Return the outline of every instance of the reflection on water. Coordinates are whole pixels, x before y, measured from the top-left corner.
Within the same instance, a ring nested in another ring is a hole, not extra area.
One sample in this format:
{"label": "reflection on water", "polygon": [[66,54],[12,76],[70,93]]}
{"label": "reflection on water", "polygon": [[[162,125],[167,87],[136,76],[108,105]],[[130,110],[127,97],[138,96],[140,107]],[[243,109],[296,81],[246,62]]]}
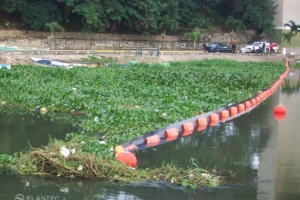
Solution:
{"label": "reflection on water", "polygon": [[[186,169],[190,164],[190,158],[198,159],[198,166],[204,168],[214,168],[218,170],[227,169],[237,173],[235,181],[227,186],[209,190],[205,188],[196,192],[186,191],[180,186],[175,187],[162,183],[155,183],[151,182],[128,184],[73,180],[67,180],[48,178],[5,176],[0,177],[0,200],[13,199],[19,194],[25,197],[52,196],[61,199],[137,199],[149,200],[156,199],[219,199],[300,199],[300,159],[299,155],[300,149],[300,130],[299,115],[300,111],[299,104],[300,100],[299,87],[299,75],[298,71],[293,71],[283,83],[281,90],[277,92],[263,104],[249,113],[231,121],[219,125],[163,145],[154,147],[137,152],[137,157],[139,161],[139,168],[160,166],[164,163],[172,162]],[[280,102],[287,107],[287,115],[284,121],[277,122],[273,116],[273,109]],[[1,116],[0,124],[6,131],[10,123],[5,123],[6,117]],[[14,124],[22,122],[14,122],[17,116],[11,119]],[[0,141],[0,149],[6,142]],[[28,122],[23,129],[27,130]],[[36,120],[40,123],[44,122]]]}
{"label": "reflection on water", "polygon": [[[36,147],[47,144],[49,140],[49,136],[60,139],[65,139],[66,133],[76,131],[77,129],[75,126],[61,119],[62,115],[54,115],[48,114],[44,116],[40,114],[31,111],[4,107],[0,107],[0,138],[1,136],[0,145],[0,154],[12,154],[15,152],[21,151],[28,147],[29,142],[31,146]],[[75,117],[69,115],[69,117]]]}
{"label": "reflection on water", "polygon": [[294,73],[290,73],[288,82],[287,80],[282,88],[282,92],[290,91],[287,93],[285,93],[280,96],[280,102],[286,106],[287,111],[287,115],[285,120],[279,123],[278,147],[277,152],[278,160],[277,167],[276,194],[276,199],[286,199],[289,197],[297,197],[297,199],[300,199],[300,158],[300,127],[299,123],[300,109],[300,101],[299,88],[300,76],[299,71],[295,71]]}

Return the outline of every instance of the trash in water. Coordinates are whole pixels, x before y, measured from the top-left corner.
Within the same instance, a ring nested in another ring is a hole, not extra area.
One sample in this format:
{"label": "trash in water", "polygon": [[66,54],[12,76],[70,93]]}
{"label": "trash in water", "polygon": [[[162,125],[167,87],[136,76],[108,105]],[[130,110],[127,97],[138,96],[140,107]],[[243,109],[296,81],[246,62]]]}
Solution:
{"label": "trash in water", "polygon": [[66,159],[70,154],[70,150],[68,149],[64,146],[60,148],[60,152]]}

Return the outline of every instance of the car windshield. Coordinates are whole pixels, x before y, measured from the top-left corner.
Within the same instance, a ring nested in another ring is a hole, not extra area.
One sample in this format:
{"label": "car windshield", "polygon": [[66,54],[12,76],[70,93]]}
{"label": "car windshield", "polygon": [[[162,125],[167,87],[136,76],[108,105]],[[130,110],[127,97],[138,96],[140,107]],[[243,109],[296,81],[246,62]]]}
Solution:
{"label": "car windshield", "polygon": [[259,42],[255,42],[251,45],[254,46],[259,46],[260,43]]}
{"label": "car windshield", "polygon": [[213,48],[217,47],[217,44],[210,44],[209,47],[213,47]]}

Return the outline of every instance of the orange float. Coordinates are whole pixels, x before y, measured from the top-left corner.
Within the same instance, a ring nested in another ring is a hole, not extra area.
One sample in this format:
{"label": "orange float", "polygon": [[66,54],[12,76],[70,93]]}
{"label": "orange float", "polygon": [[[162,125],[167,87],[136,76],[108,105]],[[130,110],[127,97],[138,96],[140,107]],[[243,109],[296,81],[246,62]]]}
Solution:
{"label": "orange float", "polygon": [[208,125],[207,120],[206,118],[198,118],[197,120],[198,126],[197,131],[202,131],[202,130],[206,129],[207,125]]}
{"label": "orange float", "polygon": [[250,100],[252,107],[255,107],[257,103],[255,98],[254,98]]}
{"label": "orange float", "polygon": [[118,146],[116,146],[114,150],[115,150],[115,154],[119,154],[125,151],[124,147],[120,145]]}
{"label": "orange float", "polygon": [[245,110],[249,110],[251,108],[251,104],[250,101],[246,101],[244,104],[245,106]]}
{"label": "orange float", "polygon": [[147,137],[145,140],[146,147],[147,146],[154,146],[159,144],[160,143],[160,139],[158,135],[152,135],[154,136]]}
{"label": "orange float", "polygon": [[219,115],[217,114],[211,114],[210,117],[210,126],[214,126],[219,123]]}
{"label": "orange float", "polygon": [[238,111],[237,112],[237,107],[230,107],[230,116],[231,118],[235,116],[236,116]]}
{"label": "orange float", "polygon": [[260,105],[261,100],[262,99],[258,96],[255,98],[257,106],[259,103]]}
{"label": "orange float", "polygon": [[126,150],[124,151],[134,151],[138,149],[138,147],[136,145],[132,144],[130,145],[124,149]]}
{"label": "orange float", "polygon": [[239,104],[238,107],[238,112],[239,114],[245,111],[245,105],[243,104]]}
{"label": "orange float", "polygon": [[192,134],[194,131],[194,126],[192,122],[188,122],[182,125],[183,127],[183,136],[186,136]]}
{"label": "orange float", "polygon": [[228,110],[222,110],[220,113],[220,121],[223,122],[227,120],[229,116],[229,114]]}
{"label": "orange float", "polygon": [[122,162],[127,166],[131,167],[136,168],[137,164],[137,160],[136,156],[132,153],[128,151],[125,151],[121,153],[116,155],[116,160],[118,160]]}
{"label": "orange float", "polygon": [[166,138],[166,141],[171,141],[177,139],[179,134],[177,129],[176,128],[173,128],[166,130],[165,134]]}
{"label": "orange float", "polygon": [[280,105],[279,105],[275,107],[274,110],[274,117],[276,120],[280,120],[279,121],[284,119],[286,115],[286,108],[284,106]]}

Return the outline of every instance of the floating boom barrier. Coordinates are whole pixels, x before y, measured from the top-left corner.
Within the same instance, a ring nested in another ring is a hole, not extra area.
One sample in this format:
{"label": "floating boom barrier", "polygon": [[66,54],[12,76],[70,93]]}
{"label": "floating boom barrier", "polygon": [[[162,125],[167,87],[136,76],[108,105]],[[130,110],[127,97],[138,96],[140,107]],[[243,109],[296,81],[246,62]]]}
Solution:
{"label": "floating boom barrier", "polygon": [[167,126],[146,134],[135,139],[133,139],[121,145],[125,151],[132,151],[141,150],[150,147],[163,144],[177,139],[181,136],[187,136],[192,134],[196,131],[200,131],[204,130],[208,127],[216,126],[217,124],[225,122],[231,120],[251,111],[253,109],[262,103],[266,99],[273,94],[282,83],[283,79],[288,75],[289,69],[289,61],[286,57],[285,65],[286,69],[272,85],[268,88],[259,92],[259,93],[251,98],[235,104],[228,105],[219,109],[190,118]]}

